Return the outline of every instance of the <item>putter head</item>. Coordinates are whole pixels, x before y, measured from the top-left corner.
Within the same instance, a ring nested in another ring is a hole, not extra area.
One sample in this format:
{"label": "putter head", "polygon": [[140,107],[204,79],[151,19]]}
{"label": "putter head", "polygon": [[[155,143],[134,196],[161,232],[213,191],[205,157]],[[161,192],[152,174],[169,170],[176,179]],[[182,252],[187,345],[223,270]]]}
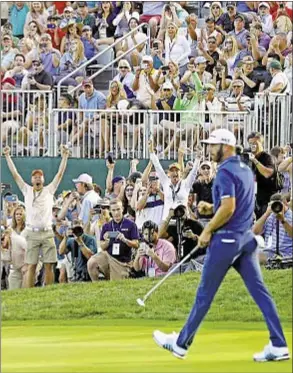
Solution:
{"label": "putter head", "polygon": [[144,307],[145,307],[145,305],[144,301],[140,298],[139,298],[136,300],[139,306]]}

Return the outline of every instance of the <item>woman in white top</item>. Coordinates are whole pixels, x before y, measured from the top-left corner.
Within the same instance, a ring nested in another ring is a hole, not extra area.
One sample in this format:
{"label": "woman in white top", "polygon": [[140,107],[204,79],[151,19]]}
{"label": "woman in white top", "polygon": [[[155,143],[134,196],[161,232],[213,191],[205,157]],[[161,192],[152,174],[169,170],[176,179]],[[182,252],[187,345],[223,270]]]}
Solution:
{"label": "woman in white top", "polygon": [[175,23],[178,28],[181,27],[182,23],[179,19],[176,12],[174,5],[172,5],[166,4],[163,9],[162,14],[160,25],[160,30],[158,34],[158,39],[163,40],[164,40],[164,36],[167,30],[168,26],[171,22]]}
{"label": "woman in white top", "polygon": [[233,65],[234,67],[235,60],[238,53],[238,45],[236,40],[234,36],[228,35],[225,40],[223,50],[222,49],[222,54],[220,57],[220,61],[221,63],[225,62],[227,65],[228,70],[228,74],[226,75],[233,76],[234,72]]}
{"label": "woman in white top", "polygon": [[25,38],[32,41],[34,45],[35,48],[37,48],[39,44],[41,35],[41,30],[39,25],[36,21],[32,21],[28,23],[28,26],[26,30],[25,31]]}
{"label": "woman in white top", "polygon": [[183,75],[187,68],[187,63],[188,65],[189,59],[188,58],[191,52],[190,45],[185,37],[181,35],[178,35],[178,29],[177,25],[172,21],[168,26],[165,36],[165,60],[167,65],[171,60],[179,65],[180,74]]}
{"label": "woman in white top", "polygon": [[171,82],[171,83],[173,87],[173,94],[176,95],[178,90],[180,86],[180,77],[178,64],[172,61],[171,60],[168,64],[168,70],[163,72],[162,68],[159,69],[159,73],[157,83],[160,87],[166,82]]}
{"label": "woman in white top", "polygon": [[129,62],[125,59],[123,59],[119,61],[118,67],[119,73],[114,77],[113,81],[118,81],[122,84],[125,91],[128,99],[132,99],[135,98],[135,95],[132,88],[135,77],[133,73],[131,72],[131,68]]}
{"label": "woman in white top", "polygon": [[41,31],[41,33],[45,33],[47,26],[47,22],[48,14],[44,6],[44,2],[32,2],[30,6],[30,11],[27,13],[26,20],[24,28],[24,33],[25,37],[28,30],[28,24],[32,21],[36,21]]}
{"label": "woman in white top", "polygon": [[[136,46],[136,48],[125,57],[131,64],[134,68],[135,67],[139,66],[143,56],[145,56],[146,53],[147,37],[144,33],[139,31],[135,31],[132,35],[126,38],[122,43],[122,52],[125,52],[129,50],[133,47]],[[131,17],[129,21],[129,31],[130,31],[136,28],[139,24],[139,22],[137,18],[133,17]],[[123,53],[119,52],[118,51],[117,56],[118,57]]]}

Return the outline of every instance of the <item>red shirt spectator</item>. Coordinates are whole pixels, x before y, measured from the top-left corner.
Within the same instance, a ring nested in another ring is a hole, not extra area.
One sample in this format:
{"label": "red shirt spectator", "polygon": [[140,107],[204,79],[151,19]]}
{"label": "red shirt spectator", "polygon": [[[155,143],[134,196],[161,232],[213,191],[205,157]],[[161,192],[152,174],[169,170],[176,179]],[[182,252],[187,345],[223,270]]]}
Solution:
{"label": "red shirt spectator", "polygon": [[283,15],[284,16],[288,16],[292,21],[293,14],[293,10],[290,8],[286,6],[286,2],[282,1],[282,2],[274,4],[271,8],[270,12],[272,15],[273,21],[274,21],[279,17]]}
{"label": "red shirt spectator", "polygon": [[56,16],[49,16],[48,19],[47,24],[47,28],[46,33],[50,35],[51,37],[53,48],[60,50],[61,41],[66,34],[64,31],[63,32],[59,26],[58,28],[58,20]]}
{"label": "red shirt spectator", "polygon": [[54,3],[56,11],[56,14],[61,15],[62,15],[66,6],[66,3],[68,2],[62,1],[55,1]]}

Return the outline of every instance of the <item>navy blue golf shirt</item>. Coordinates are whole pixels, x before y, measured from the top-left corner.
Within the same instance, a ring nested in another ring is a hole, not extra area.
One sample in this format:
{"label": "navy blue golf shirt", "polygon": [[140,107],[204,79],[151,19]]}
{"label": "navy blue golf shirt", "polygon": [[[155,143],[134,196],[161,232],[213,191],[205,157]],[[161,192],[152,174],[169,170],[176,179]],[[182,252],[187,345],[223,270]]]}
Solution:
{"label": "navy blue golf shirt", "polygon": [[236,199],[236,208],[234,214],[227,223],[220,228],[220,230],[229,230],[237,232],[244,232],[248,230],[252,227],[253,219],[253,213],[255,204],[254,189],[254,179],[253,174],[249,167],[240,161],[240,156],[234,156],[227,159],[219,165],[213,186],[213,192],[214,212],[216,212],[220,206],[222,199],[233,197]]}
{"label": "navy blue golf shirt", "polygon": [[[121,232],[125,237],[126,239],[131,240],[138,240],[139,236],[138,229],[135,223],[127,218],[123,218],[121,222],[117,223],[113,220],[103,225],[101,235],[101,240],[104,240],[104,236],[106,232],[115,231]],[[109,246],[107,252],[116,259],[122,262],[127,263],[131,261],[132,249],[127,245],[121,241],[116,239],[111,238]],[[117,255],[113,254],[113,244],[119,244],[119,254]]]}

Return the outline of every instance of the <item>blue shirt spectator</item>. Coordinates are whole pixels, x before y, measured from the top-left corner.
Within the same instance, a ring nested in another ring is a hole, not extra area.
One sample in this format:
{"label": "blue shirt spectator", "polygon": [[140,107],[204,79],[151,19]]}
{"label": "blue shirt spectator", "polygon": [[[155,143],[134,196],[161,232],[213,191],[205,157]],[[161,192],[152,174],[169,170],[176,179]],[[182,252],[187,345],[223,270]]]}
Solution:
{"label": "blue shirt spectator", "polygon": [[[71,252],[71,258],[75,258],[76,262],[76,275],[77,279],[82,280],[89,280],[89,277],[87,269],[87,263],[88,259],[84,256],[79,246],[74,238],[68,238],[66,244],[66,246],[67,252]],[[97,247],[95,237],[87,235],[88,234],[83,234],[82,239],[85,245],[93,254],[97,254]]]}
{"label": "blue shirt spectator", "polygon": [[9,22],[12,24],[13,36],[20,38],[24,37],[24,27],[26,19],[27,14],[29,11],[29,7],[23,2],[16,2],[10,7]]}
{"label": "blue shirt spectator", "polygon": [[[264,228],[264,232],[263,232],[266,244],[268,247],[267,251],[269,257],[273,256],[276,252],[276,248],[277,236],[276,231],[277,221],[276,217],[273,212],[268,218],[265,223]],[[279,248],[281,255],[286,256],[292,256],[292,239],[287,233],[284,228],[282,223],[279,222]],[[285,220],[291,224],[293,216],[291,211],[288,207],[284,215]]]}
{"label": "blue shirt spectator", "polygon": [[220,164],[213,185],[213,192],[214,212],[217,211],[221,204],[221,200],[225,198],[232,198],[234,197],[237,202],[235,211],[233,215],[230,219],[224,226],[219,229],[224,230],[228,230],[242,233],[252,228],[252,218],[255,204],[254,197],[254,177],[252,172],[249,167],[241,162],[239,156],[235,156],[229,158]]}
{"label": "blue shirt spectator", "polygon": [[[105,109],[106,105],[106,98],[104,94],[99,92],[94,89],[92,81],[89,79],[85,79],[83,82],[83,87],[84,91],[79,98],[79,107],[80,109],[89,110],[100,110]],[[86,118],[93,118],[94,114],[94,112],[89,112],[91,113],[85,113],[84,116]]]}

